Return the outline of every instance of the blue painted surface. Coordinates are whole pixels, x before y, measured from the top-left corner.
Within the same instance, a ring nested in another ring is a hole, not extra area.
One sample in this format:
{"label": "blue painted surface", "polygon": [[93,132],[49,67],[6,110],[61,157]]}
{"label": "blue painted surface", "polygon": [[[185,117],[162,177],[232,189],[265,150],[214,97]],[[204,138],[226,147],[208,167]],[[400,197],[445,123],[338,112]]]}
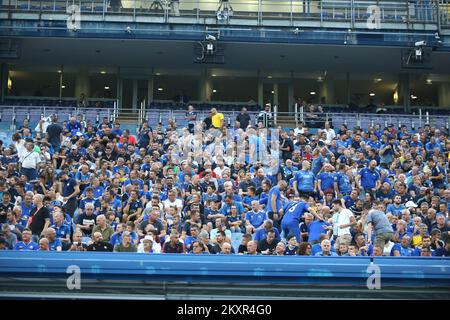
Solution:
{"label": "blue painted surface", "polygon": [[67,267],[74,265],[80,267],[83,278],[110,280],[184,281],[230,282],[275,283],[361,285],[365,286],[368,275],[367,269],[371,262],[380,267],[382,282],[393,285],[434,286],[450,288],[450,258],[372,257],[292,257],[221,255],[192,255],[158,254],[151,255],[127,253],[113,253],[29,252],[8,251],[0,253],[0,277],[12,276],[17,277],[31,277],[35,278],[46,277],[67,278]]}

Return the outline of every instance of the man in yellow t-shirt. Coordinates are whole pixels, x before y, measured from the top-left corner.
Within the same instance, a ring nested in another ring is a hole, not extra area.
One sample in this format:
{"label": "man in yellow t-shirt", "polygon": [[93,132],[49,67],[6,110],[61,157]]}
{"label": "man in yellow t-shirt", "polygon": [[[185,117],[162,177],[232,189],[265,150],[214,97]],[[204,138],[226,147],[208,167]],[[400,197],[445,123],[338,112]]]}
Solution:
{"label": "man in yellow t-shirt", "polygon": [[224,115],[216,110],[216,108],[212,108],[211,110],[212,114],[212,125],[214,128],[221,129],[223,125],[223,123]]}

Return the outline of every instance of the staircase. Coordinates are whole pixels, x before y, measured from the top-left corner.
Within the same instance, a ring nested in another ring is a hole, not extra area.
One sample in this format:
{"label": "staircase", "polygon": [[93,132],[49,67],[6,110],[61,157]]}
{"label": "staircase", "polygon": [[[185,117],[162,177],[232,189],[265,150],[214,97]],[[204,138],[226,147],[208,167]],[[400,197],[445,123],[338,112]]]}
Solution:
{"label": "staircase", "polygon": [[292,113],[292,115],[285,114],[281,115],[279,114],[278,113],[276,126],[280,126],[284,129],[291,128],[293,129],[296,128],[296,124],[295,117]]}
{"label": "staircase", "polygon": [[134,112],[130,110],[125,109],[120,112],[118,117],[116,119],[121,125],[124,124],[131,124],[137,126],[140,124],[140,120],[142,119],[139,119],[140,115],[141,114],[137,111]]}

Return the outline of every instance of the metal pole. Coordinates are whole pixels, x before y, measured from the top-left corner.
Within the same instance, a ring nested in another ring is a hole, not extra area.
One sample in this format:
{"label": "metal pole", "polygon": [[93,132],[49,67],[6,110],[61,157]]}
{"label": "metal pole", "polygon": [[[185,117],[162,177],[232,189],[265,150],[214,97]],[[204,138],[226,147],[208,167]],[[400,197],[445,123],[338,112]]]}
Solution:
{"label": "metal pole", "polygon": [[298,127],[298,103],[295,103],[294,108],[295,115],[295,119],[296,127]]}
{"label": "metal pole", "polygon": [[427,110],[426,115],[426,123],[428,126],[430,122],[429,121],[429,113]]}
{"label": "metal pole", "polygon": [[419,127],[422,127],[422,110],[420,107],[419,112]]}
{"label": "metal pole", "polygon": [[304,122],[304,108],[303,104],[300,108],[300,120],[303,124]]}

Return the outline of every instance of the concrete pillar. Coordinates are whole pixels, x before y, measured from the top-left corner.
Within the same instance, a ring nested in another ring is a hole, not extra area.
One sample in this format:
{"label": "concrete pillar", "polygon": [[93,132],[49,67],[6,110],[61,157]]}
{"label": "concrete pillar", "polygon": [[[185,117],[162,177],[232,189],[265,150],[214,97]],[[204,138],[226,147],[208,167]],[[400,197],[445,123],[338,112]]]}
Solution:
{"label": "concrete pillar", "polygon": [[274,90],[273,97],[273,105],[277,105],[279,104],[278,93],[278,85],[279,84],[275,83],[273,85],[273,92]]}
{"label": "concrete pillar", "polygon": [[450,107],[450,82],[442,82],[444,83],[440,83],[438,89],[438,102],[440,107]]}
{"label": "concrete pillar", "polygon": [[328,75],[327,76],[321,84],[319,94],[319,101],[321,101],[323,97],[324,98],[326,104],[334,104],[335,102],[334,78],[332,76]]}
{"label": "concrete pillar", "polygon": [[346,74],[346,91],[347,99],[347,103],[350,103],[351,101],[350,83],[350,74],[348,71]]}
{"label": "concrete pillar", "polygon": [[123,81],[120,76],[120,73],[118,73],[117,76],[117,91],[116,95],[118,102],[118,109],[121,110],[122,108],[122,104],[123,86]]}
{"label": "concrete pillar", "polygon": [[0,102],[4,102],[4,100],[8,93],[8,83],[9,67],[6,63],[2,63],[0,67]]}
{"label": "concrete pillar", "polygon": [[208,73],[208,70],[204,70],[200,78],[199,85],[199,100],[203,102],[210,101],[212,96],[213,90],[212,80]]}
{"label": "concrete pillar", "polygon": [[147,95],[147,105],[149,105],[152,101],[153,103],[154,97],[154,80],[153,76],[148,80]]}
{"label": "concrete pillar", "polygon": [[87,67],[82,67],[77,70],[79,70],[76,76],[75,92],[75,96],[78,98],[83,92],[87,98],[88,96],[89,98],[90,92],[90,91],[89,71]]}
{"label": "concrete pillar", "polygon": [[260,78],[258,81],[258,85],[257,89],[258,93],[258,105],[262,108],[264,108],[264,85],[262,80]]}
{"label": "concrete pillar", "polygon": [[399,100],[399,104],[403,105],[405,113],[410,111],[410,94],[411,96],[410,89],[409,78],[409,74],[400,74],[399,77],[398,90]]}
{"label": "concrete pillar", "polygon": [[133,87],[132,104],[132,108],[133,112],[136,112],[140,106],[138,100],[138,81],[139,80],[135,79],[133,81]]}
{"label": "concrete pillar", "polygon": [[294,85],[292,81],[288,83],[288,109],[289,113],[293,113],[294,111],[295,98],[294,93]]}

